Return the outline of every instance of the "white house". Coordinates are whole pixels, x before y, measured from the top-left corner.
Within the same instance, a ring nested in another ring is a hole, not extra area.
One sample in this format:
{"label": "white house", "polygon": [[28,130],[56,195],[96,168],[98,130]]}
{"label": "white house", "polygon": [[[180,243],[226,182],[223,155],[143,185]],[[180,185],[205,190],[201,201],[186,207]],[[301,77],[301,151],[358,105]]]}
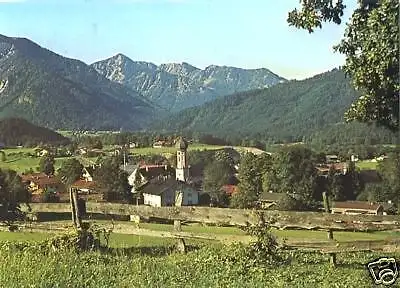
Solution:
{"label": "white house", "polygon": [[[177,166],[175,170],[175,180],[167,173],[153,178],[154,181],[148,181],[146,185],[141,188],[144,204],[156,207],[167,206],[185,206],[198,205],[199,201],[199,191],[192,185],[187,183],[189,179],[189,168],[187,154],[188,143],[181,138],[176,142],[177,154]],[[150,171],[148,168],[146,172]]]}
{"label": "white house", "polygon": [[157,183],[151,183],[145,186],[142,191],[143,195],[143,201],[145,205],[149,205],[154,207],[171,206],[186,206],[197,205],[199,201],[199,192],[195,188],[190,185],[172,178],[169,178],[168,180]]}
{"label": "white house", "polygon": [[88,181],[86,182],[91,182],[93,181],[93,177],[94,167],[90,166],[86,167],[84,167],[82,171],[82,176],[83,180]]}

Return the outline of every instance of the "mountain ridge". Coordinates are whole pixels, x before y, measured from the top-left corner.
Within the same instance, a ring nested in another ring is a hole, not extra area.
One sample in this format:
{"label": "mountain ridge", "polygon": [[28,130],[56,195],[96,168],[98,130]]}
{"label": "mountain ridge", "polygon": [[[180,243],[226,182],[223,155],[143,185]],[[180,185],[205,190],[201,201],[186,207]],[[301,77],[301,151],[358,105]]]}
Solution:
{"label": "mountain ridge", "polygon": [[178,111],[190,107],[201,105],[207,102],[215,99],[235,92],[268,87],[287,80],[270,71],[266,68],[248,69],[227,66],[209,65],[204,70],[194,66],[186,62],[176,63],[169,63],[157,65],[151,62],[135,61],[122,53],[118,53],[112,57],[90,64],[98,72],[110,80],[124,85],[144,95],[161,106],[172,111]]}
{"label": "mountain ridge", "polygon": [[55,129],[59,128],[70,129],[118,129],[122,128],[131,129],[137,129],[143,127],[154,115],[155,107],[149,100],[138,93],[120,84],[110,81],[100,74],[92,67],[79,60],[64,57],[41,46],[26,38],[9,37],[0,34],[0,118],[22,115],[27,120],[38,125]]}

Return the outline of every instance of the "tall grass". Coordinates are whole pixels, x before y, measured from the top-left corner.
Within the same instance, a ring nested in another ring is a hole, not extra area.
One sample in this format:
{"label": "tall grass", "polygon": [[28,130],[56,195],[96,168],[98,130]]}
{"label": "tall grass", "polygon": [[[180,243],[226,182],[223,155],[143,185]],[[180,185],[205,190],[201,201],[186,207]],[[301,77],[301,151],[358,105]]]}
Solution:
{"label": "tall grass", "polygon": [[317,254],[294,254],[291,263],[273,267],[264,267],[259,265],[247,266],[235,256],[235,252],[225,247],[211,246],[190,252],[185,255],[177,254],[164,255],[160,257],[150,256],[143,252],[134,254],[117,256],[92,252],[78,254],[70,252],[54,253],[46,255],[32,251],[2,251],[0,262],[0,287],[7,287],[97,287],[244,287],[358,287],[372,287],[372,282],[364,264],[379,255],[364,253],[341,255],[339,259],[340,266],[336,268],[329,267],[327,257]]}

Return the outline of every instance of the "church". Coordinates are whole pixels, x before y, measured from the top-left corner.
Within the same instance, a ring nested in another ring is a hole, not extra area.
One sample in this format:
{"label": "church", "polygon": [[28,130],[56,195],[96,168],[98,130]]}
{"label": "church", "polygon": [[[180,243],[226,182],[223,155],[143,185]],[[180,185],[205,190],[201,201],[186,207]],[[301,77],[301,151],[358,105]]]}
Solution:
{"label": "church", "polygon": [[141,194],[143,204],[155,207],[170,206],[187,206],[198,205],[199,201],[199,191],[191,183],[191,179],[189,173],[188,152],[187,154],[188,143],[181,136],[176,142],[175,146],[177,150],[176,154],[177,160],[176,168],[174,169],[167,165],[138,165],[132,169],[128,181],[133,187],[131,192],[134,194]]}

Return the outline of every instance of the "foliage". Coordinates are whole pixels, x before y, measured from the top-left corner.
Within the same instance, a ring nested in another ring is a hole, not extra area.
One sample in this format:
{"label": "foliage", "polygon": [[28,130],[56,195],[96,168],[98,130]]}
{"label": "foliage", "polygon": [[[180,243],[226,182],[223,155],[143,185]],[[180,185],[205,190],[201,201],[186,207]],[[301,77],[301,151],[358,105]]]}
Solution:
{"label": "foliage", "polygon": [[271,227],[266,223],[261,216],[261,222],[257,225],[249,226],[245,227],[245,231],[250,235],[256,237],[255,241],[251,242],[247,248],[248,254],[248,258],[257,263],[267,265],[277,265],[283,263],[283,258],[280,252],[278,247],[278,243],[276,238],[271,232]]}
{"label": "foliage", "polygon": [[83,165],[76,159],[74,157],[63,162],[61,166],[58,170],[58,175],[61,180],[64,184],[69,185],[76,181],[77,180],[82,176]]}
{"label": "foliage", "polygon": [[54,175],[55,170],[54,166],[55,162],[54,156],[50,154],[47,154],[42,157],[41,158],[39,162],[39,172],[45,173],[47,175]]}
{"label": "foliage", "polygon": [[0,138],[3,143],[7,146],[15,146],[20,145],[27,146],[42,145],[46,144],[57,145],[65,145],[71,142],[69,139],[47,128],[41,127],[34,125],[23,119],[15,118],[8,118],[0,120]]}
{"label": "foliage", "polygon": [[373,196],[381,201],[387,201],[391,200],[395,203],[400,203],[400,151],[397,151],[388,155],[388,158],[379,163],[377,169],[378,173],[382,179],[382,187],[378,193]]}
{"label": "foliage", "polygon": [[228,184],[232,175],[232,171],[228,164],[224,162],[220,161],[216,161],[207,165],[204,170],[204,174],[203,187],[204,191],[210,195],[210,200],[212,205],[221,206],[227,206],[228,202],[228,198],[226,194],[222,189],[222,186]]}
{"label": "foliage", "polygon": [[128,181],[128,176],[126,172],[120,169],[120,163],[119,159],[115,157],[106,158],[102,161],[101,166],[97,168],[94,172],[94,180],[97,182],[104,193],[104,197],[107,201],[122,200],[129,202],[133,201],[132,200],[131,193],[131,187]]}
{"label": "foliage", "polygon": [[[359,7],[354,11],[341,42],[335,49],[346,56],[346,63],[342,69],[351,76],[354,87],[360,91],[361,95],[352,105],[346,114],[347,120],[359,120],[365,122],[373,121],[394,131],[399,129],[399,92],[400,88],[399,79],[399,28],[398,24],[399,14],[399,1],[387,0],[372,0],[370,1],[359,1]],[[340,24],[340,18],[343,14],[344,5],[341,0],[332,5],[332,1],[326,0],[324,1],[302,1],[302,11],[295,10],[289,13],[288,20],[289,24],[313,32],[313,28],[322,26],[321,22],[330,21]]]}
{"label": "foliage", "polygon": [[312,209],[315,205],[315,200],[321,197],[321,192],[318,186],[318,177],[316,167],[316,155],[310,150],[301,146],[290,146],[284,148],[278,153],[273,156],[274,159],[272,168],[269,174],[270,189],[275,192],[288,194],[301,203],[302,206],[307,209]]}
{"label": "foliage", "polygon": [[201,106],[183,110],[154,123],[153,130],[166,130],[172,133],[183,133],[212,134],[233,145],[260,146],[256,141],[260,141],[264,143],[286,143],[304,141],[323,147],[325,143],[330,144],[338,142],[343,143],[363,144],[369,141],[373,143],[396,143],[396,138],[393,134],[381,128],[355,123],[348,126],[340,123],[344,122],[343,115],[352,103],[357,99],[358,93],[354,90],[342,71],[334,70],[302,81],[295,80],[273,86],[269,88],[239,93],[221,98]]}
{"label": "foliage", "polygon": [[234,194],[231,199],[231,206],[235,208],[252,208],[257,206],[258,199],[262,191],[262,182],[261,177],[260,168],[257,162],[257,156],[251,153],[246,153],[242,158],[240,163],[238,176],[239,180],[238,189],[239,191]]}
{"label": "foliage", "polygon": [[11,221],[20,216],[20,212],[19,208],[18,203],[23,202],[28,202],[29,195],[27,190],[25,186],[22,182],[21,178],[15,171],[9,170],[4,170],[0,169],[0,220],[5,221]]}

